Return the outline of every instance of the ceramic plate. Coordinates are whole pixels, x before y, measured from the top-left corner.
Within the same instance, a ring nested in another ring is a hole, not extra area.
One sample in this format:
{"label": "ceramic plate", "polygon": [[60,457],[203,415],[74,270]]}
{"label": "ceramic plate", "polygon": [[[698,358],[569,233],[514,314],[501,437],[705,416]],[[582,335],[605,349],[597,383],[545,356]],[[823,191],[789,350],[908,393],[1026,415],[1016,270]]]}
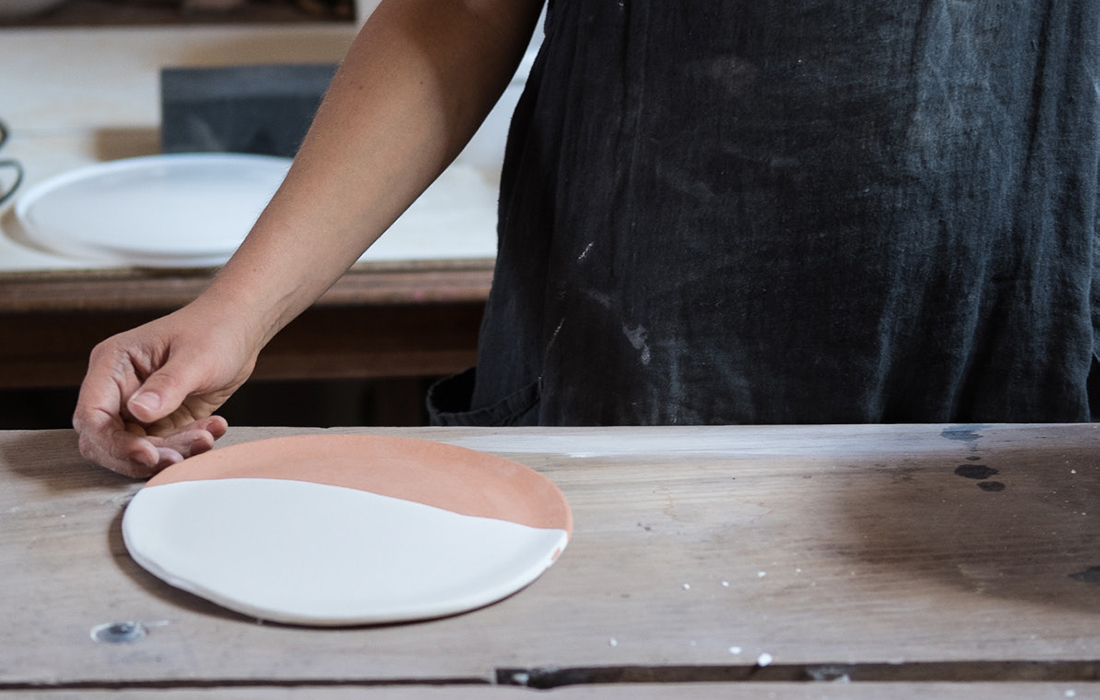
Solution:
{"label": "ceramic plate", "polygon": [[245,154],[202,153],[158,155],[117,160],[84,167],[51,178],[26,191],[16,204],[15,212],[28,240],[57,253],[132,265],[161,266],[218,265],[224,263],[242,241],[282,181],[290,165],[290,159]]}
{"label": "ceramic plate", "polygon": [[330,626],[406,621],[460,613],[498,601],[536,580],[560,555],[571,536],[572,516],[564,496],[548,479],[520,464],[486,453],[424,440],[378,436],[318,435],[270,439],[220,448],[172,466],[149,481],[129,503],[121,525],[127,549],[141,566],[164,581],[248,616],[285,623]]}

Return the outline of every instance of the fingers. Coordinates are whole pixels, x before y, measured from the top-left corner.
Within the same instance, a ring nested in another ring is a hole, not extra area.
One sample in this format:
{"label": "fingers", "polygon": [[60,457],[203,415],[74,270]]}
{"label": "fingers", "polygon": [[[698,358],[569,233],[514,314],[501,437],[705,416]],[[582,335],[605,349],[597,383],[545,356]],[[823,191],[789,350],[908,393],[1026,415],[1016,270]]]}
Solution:
{"label": "fingers", "polygon": [[159,459],[155,469],[158,472],[168,467],[183,461],[185,457],[177,451],[170,448],[160,447],[157,450]]}
{"label": "fingers", "polygon": [[224,435],[227,430],[227,423],[222,417],[212,416],[163,436],[147,436],[141,427],[134,424],[128,424],[119,427],[103,426],[80,432],[79,451],[87,459],[117,472],[133,478],[149,478],[165,468],[180,462],[189,457],[206,452],[213,448],[216,440]]}
{"label": "fingers", "polygon": [[126,403],[126,409],[137,421],[147,424],[155,423],[176,411],[191,394],[203,387],[203,365],[198,362],[189,362],[183,359],[170,358],[167,364],[153,372],[132,395]]}
{"label": "fingers", "polygon": [[127,426],[121,417],[120,406],[122,395],[136,380],[131,373],[127,373],[122,363],[106,360],[96,361],[94,355],[88,376],[82,386],[73,418],[73,425],[79,436],[79,451],[86,459],[131,477],[148,476],[160,460],[157,450],[144,436],[144,431]]}
{"label": "fingers", "polygon": [[197,421],[197,426],[206,431],[212,436],[213,440],[219,439],[225,435],[228,429],[228,423],[223,417],[214,415],[209,417],[202,421]]}
{"label": "fingers", "polygon": [[[161,453],[162,458],[167,457],[175,461],[162,465],[167,466],[183,459],[206,452],[213,448],[215,441],[225,433],[225,420],[219,417],[212,417],[195,423],[183,429],[161,437],[151,439],[158,450],[167,451]],[[221,425],[221,429],[210,430],[207,424],[211,427]]]}
{"label": "fingers", "polygon": [[203,327],[193,319],[171,315],[104,341],[93,351],[72,421],[79,435],[81,455],[114,471],[138,478],[147,477],[190,456],[209,450],[228,428],[224,419],[210,415],[249,375],[254,355],[240,354],[236,335],[195,330]]}
{"label": "fingers", "polygon": [[216,438],[210,431],[198,428],[187,428],[162,437],[149,436],[143,441],[153,448],[153,459],[149,460],[150,453],[144,449],[139,453],[130,453],[130,457],[122,467],[124,473],[141,478],[151,477],[162,470],[181,462],[189,457],[209,451],[214,445]]}
{"label": "fingers", "polygon": [[[142,425],[129,418],[134,411],[121,409],[123,398],[129,393],[141,391],[139,381],[127,356],[104,353],[101,357],[93,357],[88,376],[83,384],[72,422],[79,435],[79,449],[82,456],[109,469],[134,478],[148,478],[163,469],[192,455],[208,451],[227,430],[227,423],[222,417],[208,416],[178,427],[159,426],[157,435],[150,435]],[[161,387],[171,383],[162,382]]]}
{"label": "fingers", "polygon": [[79,417],[74,417],[74,423],[79,435],[79,451],[84,458],[122,474],[135,478],[145,478],[157,472],[163,457],[149,439],[126,428],[121,421],[102,413],[97,416],[85,414]]}

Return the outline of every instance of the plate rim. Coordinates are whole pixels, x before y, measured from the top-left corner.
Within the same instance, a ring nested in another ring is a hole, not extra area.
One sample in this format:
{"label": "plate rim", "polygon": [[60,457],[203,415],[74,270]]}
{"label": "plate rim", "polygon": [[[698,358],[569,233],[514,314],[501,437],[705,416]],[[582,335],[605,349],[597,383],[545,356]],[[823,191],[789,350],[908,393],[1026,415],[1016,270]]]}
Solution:
{"label": "plate rim", "polygon": [[94,259],[149,266],[208,265],[226,261],[240,243],[216,249],[185,251],[158,251],[147,249],[129,249],[108,244],[98,244],[68,237],[45,234],[33,223],[33,208],[50,195],[77,182],[148,168],[166,167],[195,164],[240,164],[269,165],[289,169],[293,159],[275,155],[223,152],[188,152],[142,155],[87,164],[55,174],[27,188],[14,202],[13,212],[28,239],[58,254],[73,254]]}
{"label": "plate rim", "polygon": [[[534,557],[541,563],[530,565],[521,572],[476,596],[467,595],[463,598],[432,599],[419,606],[385,612],[360,610],[344,615],[324,615],[275,610],[208,589],[202,582],[185,580],[166,570],[133,546],[129,532],[133,526],[130,503],[123,514],[121,526],[125,546],[130,557],[149,573],[170,585],[240,614],[286,624],[325,627],[357,626],[434,619],[476,610],[500,601],[526,588],[554,564],[573,538],[573,514],[568,500],[555,482],[538,470],[506,457],[441,441],[401,436],[368,434],[307,434],[262,438],[234,444],[205,453],[210,458],[215,452],[231,453],[257,443],[297,441],[304,447],[309,447],[306,441],[322,441],[335,445],[342,441],[382,441],[392,444],[406,442],[420,443],[421,447],[440,446],[457,454],[486,455],[498,463],[517,466],[550,487],[563,508],[564,518],[562,526],[537,526],[503,518],[470,514],[447,508],[442,509],[463,517],[486,517],[538,530],[561,533],[556,547]],[[442,506],[322,480],[289,478],[285,476],[243,475],[231,471],[225,475],[159,480],[155,477],[145,484],[130,501],[141,504],[142,494],[185,483],[262,479],[305,483],[315,486],[354,490],[434,508]],[[510,478],[492,465],[486,467],[499,478]],[[182,467],[185,475],[188,459],[168,469]],[[365,453],[362,463],[369,470],[369,453]]]}

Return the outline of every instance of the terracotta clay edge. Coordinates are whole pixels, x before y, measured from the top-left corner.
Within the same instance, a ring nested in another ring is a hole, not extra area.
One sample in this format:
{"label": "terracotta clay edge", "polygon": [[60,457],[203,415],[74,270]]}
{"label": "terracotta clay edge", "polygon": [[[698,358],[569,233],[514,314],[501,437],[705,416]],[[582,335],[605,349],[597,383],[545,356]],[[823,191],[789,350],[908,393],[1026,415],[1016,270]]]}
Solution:
{"label": "terracotta clay edge", "polygon": [[499,519],[536,528],[560,529],[572,536],[572,515],[564,495],[548,478],[523,465],[495,455],[423,439],[368,435],[304,435],[259,440],[217,449],[176,464],[152,478],[145,487],[192,481],[235,478],[260,478],[302,481],[351,488],[428,505],[465,515]]}

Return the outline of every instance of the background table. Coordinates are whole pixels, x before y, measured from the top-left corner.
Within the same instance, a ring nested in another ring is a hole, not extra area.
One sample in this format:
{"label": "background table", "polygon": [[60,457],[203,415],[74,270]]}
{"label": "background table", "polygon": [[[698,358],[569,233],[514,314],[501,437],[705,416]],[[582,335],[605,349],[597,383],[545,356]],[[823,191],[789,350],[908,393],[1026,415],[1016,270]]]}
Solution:
{"label": "background table", "polygon": [[[460,616],[406,625],[325,630],[257,623],[169,587],[137,567],[125,552],[119,529],[123,508],[140,484],[81,462],[70,431],[0,432],[0,691],[37,691],[39,697],[276,698],[532,698],[522,686],[554,687],[551,698],[849,697],[854,698],[1100,697],[1100,509],[1100,425],[1064,426],[928,426],[374,430],[433,439],[504,455],[541,471],[561,487],[575,511],[575,538],[557,564],[527,589],[497,604]],[[95,643],[89,633],[95,626],[124,620],[145,624],[149,635],[129,644]],[[235,428],[225,444],[305,430]]]}
{"label": "background table", "polygon": [[[314,306],[288,326],[263,352],[253,376],[257,379],[361,378],[444,374],[460,371],[474,364],[478,328],[492,277],[492,260],[442,262],[375,263],[356,265]],[[89,352],[100,340],[179,308],[195,297],[209,281],[211,270],[81,270],[0,274],[0,388],[76,386],[86,370]]]}
{"label": "background table", "polygon": [[[159,72],[162,68],[291,63],[333,63],[340,60],[357,30],[351,23],[290,26],[204,26],[0,29],[0,116],[12,130],[2,156],[20,159],[27,172],[21,193],[49,177],[92,163],[158,153],[160,146]],[[254,379],[303,382],[308,380],[402,378],[409,381],[372,382],[387,393],[369,422],[414,423],[421,417],[424,379],[459,371],[473,365],[477,333],[492,273],[495,238],[491,224],[482,234],[459,246],[448,231],[427,231],[405,250],[390,250],[391,259],[358,263],[333,289],[275,339],[259,360]],[[171,311],[193,299],[209,281],[213,269],[147,270],[53,254],[22,240],[11,205],[0,209],[0,426],[60,427],[65,425],[90,351],[99,340]],[[500,124],[482,133],[480,151],[459,157],[467,166],[486,155]],[[276,419],[267,411],[239,409],[267,425]],[[241,395],[249,406],[263,406],[265,400],[248,395],[252,382]],[[21,419],[32,400],[42,419]],[[336,424],[353,423],[350,408]],[[282,403],[295,400],[288,389]]]}

